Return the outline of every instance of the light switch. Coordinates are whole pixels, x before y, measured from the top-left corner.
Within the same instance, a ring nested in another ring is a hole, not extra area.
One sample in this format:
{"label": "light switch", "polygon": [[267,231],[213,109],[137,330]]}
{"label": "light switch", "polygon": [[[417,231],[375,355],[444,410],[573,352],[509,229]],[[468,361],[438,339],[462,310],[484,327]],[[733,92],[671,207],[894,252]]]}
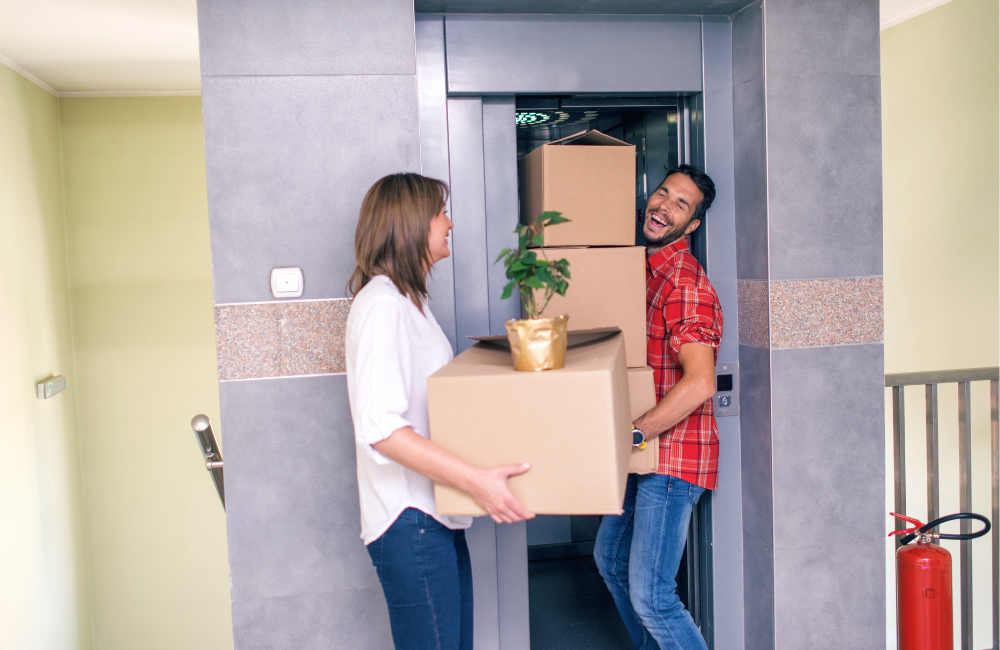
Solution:
{"label": "light switch", "polygon": [[302,271],[299,267],[272,268],[270,281],[272,294],[275,298],[294,298],[303,296],[304,282]]}
{"label": "light switch", "polygon": [[52,397],[66,389],[68,384],[64,376],[59,375],[50,378],[36,385],[37,395],[38,399],[47,399]]}

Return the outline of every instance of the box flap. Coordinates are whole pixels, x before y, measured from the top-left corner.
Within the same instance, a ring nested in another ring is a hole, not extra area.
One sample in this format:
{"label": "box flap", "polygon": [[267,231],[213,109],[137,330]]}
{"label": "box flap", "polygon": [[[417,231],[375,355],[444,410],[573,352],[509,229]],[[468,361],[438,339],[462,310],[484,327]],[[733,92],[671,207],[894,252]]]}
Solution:
{"label": "box flap", "polygon": [[546,145],[587,145],[610,146],[633,146],[628,143],[624,142],[597,130],[592,129],[590,130],[582,131],[548,143]]}

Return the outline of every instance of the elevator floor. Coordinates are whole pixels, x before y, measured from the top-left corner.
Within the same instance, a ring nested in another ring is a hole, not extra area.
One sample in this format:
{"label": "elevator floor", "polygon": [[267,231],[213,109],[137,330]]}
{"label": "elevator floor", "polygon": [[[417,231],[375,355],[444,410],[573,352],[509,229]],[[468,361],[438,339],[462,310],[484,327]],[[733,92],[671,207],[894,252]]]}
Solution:
{"label": "elevator floor", "polygon": [[561,559],[529,561],[529,593],[531,650],[631,650],[633,646],[610,593],[598,572],[592,557],[574,557]]}

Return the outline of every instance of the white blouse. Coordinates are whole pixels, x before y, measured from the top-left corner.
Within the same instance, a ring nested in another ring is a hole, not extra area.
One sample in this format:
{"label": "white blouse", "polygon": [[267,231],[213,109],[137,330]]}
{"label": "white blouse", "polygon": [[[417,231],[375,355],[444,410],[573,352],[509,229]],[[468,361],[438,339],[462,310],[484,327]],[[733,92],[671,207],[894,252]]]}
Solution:
{"label": "white blouse", "polygon": [[382,455],[371,445],[387,438],[396,430],[408,426],[426,439],[429,435],[426,379],[453,358],[452,346],[426,304],[423,315],[408,297],[404,296],[387,276],[377,275],[355,297],[347,320],[346,337],[346,362],[349,399],[354,426],[361,519],[361,536],[366,545],[380,538],[406,508],[413,507],[430,515],[450,529],[463,529],[471,526],[472,518],[437,516],[432,481]]}

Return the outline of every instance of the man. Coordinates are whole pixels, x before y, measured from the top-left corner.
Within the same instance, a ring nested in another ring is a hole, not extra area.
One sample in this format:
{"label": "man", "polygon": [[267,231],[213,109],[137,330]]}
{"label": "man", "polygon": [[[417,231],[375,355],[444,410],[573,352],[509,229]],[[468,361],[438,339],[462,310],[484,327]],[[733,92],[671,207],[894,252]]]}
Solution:
{"label": "man", "polygon": [[643,233],[647,241],[647,363],[653,368],[658,404],[633,423],[636,442],[658,436],[659,458],[656,474],[629,476],[622,516],[604,516],[599,530],[594,553],[598,568],[610,590],[636,648],[670,650],[706,649],[706,643],[676,593],[676,575],[685,545],[691,512],[704,490],[717,487],[718,431],[711,400],[715,390],[715,363],[724,325],[719,300],[702,267],[690,253],[688,236],[698,227],[715,197],[714,183],[705,173],[687,164],[671,170],[648,200],[643,221]]}

